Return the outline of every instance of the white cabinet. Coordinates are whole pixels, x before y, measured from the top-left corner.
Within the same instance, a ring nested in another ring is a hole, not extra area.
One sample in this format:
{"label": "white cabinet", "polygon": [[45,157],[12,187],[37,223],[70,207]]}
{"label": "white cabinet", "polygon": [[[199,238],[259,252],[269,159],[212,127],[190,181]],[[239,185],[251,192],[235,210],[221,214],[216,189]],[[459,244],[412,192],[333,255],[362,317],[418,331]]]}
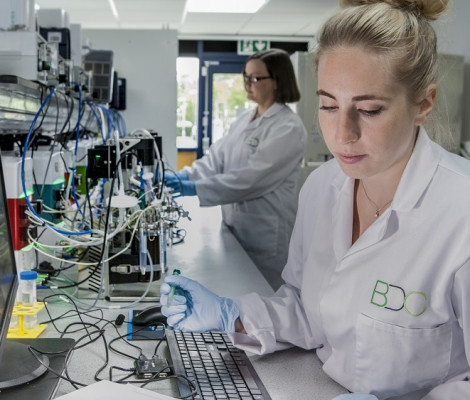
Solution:
{"label": "white cabinet", "polygon": [[425,124],[425,126],[430,136],[447,149],[455,153],[459,153],[462,135],[463,98],[464,84],[464,57],[460,55],[439,54],[439,71],[437,95],[433,111]]}

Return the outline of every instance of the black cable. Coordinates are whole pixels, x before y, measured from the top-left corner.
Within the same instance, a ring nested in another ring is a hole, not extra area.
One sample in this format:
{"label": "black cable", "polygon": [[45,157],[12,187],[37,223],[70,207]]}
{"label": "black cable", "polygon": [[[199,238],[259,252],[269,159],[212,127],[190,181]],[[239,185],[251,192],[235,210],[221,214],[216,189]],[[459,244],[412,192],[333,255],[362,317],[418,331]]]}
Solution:
{"label": "black cable", "polygon": [[[57,372],[54,370],[48,365],[46,365],[36,353],[43,354],[45,354],[41,351],[36,349],[31,346],[28,346],[28,349],[33,355],[40,364],[45,367],[48,371],[52,373],[56,376],[69,382],[74,386],[74,388],[78,389],[78,386],[86,387],[87,385],[71,379],[67,376],[62,375],[61,373]],[[67,367],[66,366],[65,371],[67,371]]]}
{"label": "black cable", "polygon": [[174,240],[174,238],[178,238],[180,240],[174,241],[172,241],[172,244],[175,245],[183,243],[186,235],[186,230],[182,228],[180,228],[175,231],[174,231],[171,239]]}
{"label": "black cable", "polygon": [[[74,100],[70,101],[70,108],[68,108],[68,114],[66,120],[65,120],[61,130],[61,133],[64,133],[66,125],[69,125],[69,129],[68,127],[67,132],[69,131],[70,127],[70,120],[73,113],[74,107]],[[65,103],[66,101],[66,106],[68,106],[68,96],[64,95]]]}
{"label": "black cable", "polygon": [[[123,339],[123,337],[127,336],[127,332],[126,334],[113,339],[110,341],[109,346],[110,350],[111,350],[117,354],[119,354],[129,358],[133,360],[137,360],[138,358],[139,357],[134,357],[126,353],[120,351],[113,347],[112,348],[112,343],[120,339]],[[142,355],[142,349],[139,347],[126,341],[127,344],[139,350],[140,351],[140,355]]]}
{"label": "black cable", "polygon": [[[104,335],[105,330],[101,330],[101,335],[99,336],[103,339],[105,352],[105,361],[101,368],[98,369],[95,374],[94,377],[95,380],[98,381],[100,380],[98,376],[101,371],[108,365],[109,359],[109,354],[106,339]],[[69,377],[67,368],[66,370],[66,374],[68,378]],[[95,340],[88,342],[91,343],[95,341]],[[96,340],[98,339],[97,337]]]}
{"label": "black cable", "polygon": [[[103,365],[96,371],[94,378],[98,381],[101,379],[98,376],[101,371],[108,365],[109,361],[109,355],[107,342],[104,334],[105,330],[99,327],[94,324],[88,323],[83,323],[85,330],[87,330],[87,334],[79,338],[75,343],[73,349],[76,350],[86,346],[89,344],[93,343],[101,337],[104,343],[105,355],[105,361]],[[97,331],[92,331],[90,334],[88,331],[86,328],[87,325],[97,328]],[[86,338],[89,338],[89,341],[82,345],[78,346],[79,343]],[[76,325],[81,323],[76,322],[68,325],[66,329],[67,329],[71,326]],[[73,384],[70,379],[67,368],[65,373],[70,382]],[[99,334],[95,339],[90,336],[98,332]],[[72,332],[72,333],[80,331],[79,330]],[[66,332],[60,336],[62,337]]]}
{"label": "black cable", "polygon": [[85,200],[88,205],[89,209],[90,219],[90,228],[92,229],[94,228],[93,213],[93,208],[92,208],[90,195],[89,188],[89,182],[86,176],[82,178],[86,180],[85,181],[86,195],[85,193],[86,198]]}
{"label": "black cable", "polygon": [[[78,315],[81,320],[81,316],[85,316],[89,318],[98,320],[98,322],[104,321],[105,323],[100,329],[104,329],[107,325],[111,325],[116,331],[119,336],[120,333],[114,321],[108,320],[104,318],[103,311],[102,309],[96,308],[97,309],[88,310],[84,312],[78,311],[76,309],[72,310],[68,310],[60,315],[54,318],[39,322],[42,324],[54,323],[56,321],[74,317]],[[69,329],[69,324],[64,331],[61,331],[54,325],[57,331],[63,335]],[[99,312],[102,316],[95,316],[91,314],[95,312]],[[48,297],[57,296],[63,296],[65,295],[56,294]],[[79,329],[72,332],[73,333],[79,332],[82,329]],[[90,324],[93,326],[98,326],[95,324]],[[47,309],[47,303],[46,306]]]}
{"label": "black cable", "polygon": [[[135,368],[123,368],[115,366],[111,366],[109,372],[109,379],[111,382],[120,383],[128,383],[123,381],[127,380],[126,379],[134,375],[136,371]],[[131,372],[131,373],[124,377],[116,381],[113,381],[112,371],[115,370],[115,369],[121,371],[127,372]]]}
{"label": "black cable", "polygon": [[[104,326],[109,325],[113,326],[119,335],[119,331],[113,322],[90,314],[97,311],[101,312],[102,316],[102,310],[97,309],[88,311],[83,313],[79,312],[77,308],[65,312],[58,317],[52,318],[49,311],[46,307],[50,320],[45,322],[51,322],[62,337],[70,333],[75,333],[81,330],[86,330],[86,334],[77,339],[73,347],[67,351],[66,358],[66,366],[73,352],[97,341],[101,338],[103,340],[105,351],[105,361],[101,367],[95,373],[94,378],[97,382],[102,379],[98,375],[105,369],[109,362],[109,354],[108,349],[137,361],[137,359],[112,347],[112,343],[120,339],[123,339],[127,334],[120,335],[107,343]],[[167,365],[152,375],[153,376],[144,380],[129,380],[130,377],[136,374],[136,368],[123,368],[116,366],[110,366],[109,374],[111,382],[113,379],[113,371],[117,370],[131,373],[114,382],[118,383],[133,383],[140,384],[142,388],[150,383],[170,379],[176,379],[185,380],[192,391],[190,395],[183,397],[179,397],[182,399],[191,397],[197,394],[195,384],[185,376],[176,374],[165,377],[159,376],[166,370],[172,371],[172,365]],[[71,378],[67,367],[62,374],[53,370],[49,367],[45,367],[53,374],[71,383],[73,387],[77,389],[81,386],[86,386],[86,385]],[[58,319],[68,318],[76,315],[80,318],[80,322],[73,322],[69,324],[62,330],[58,329],[55,323]],[[100,327],[93,323],[85,322],[83,316],[97,319],[101,321],[105,321],[105,325]],[[38,357],[36,353],[46,354],[60,354],[57,352],[43,352],[37,349],[32,348],[32,353],[40,363],[44,365]],[[45,298],[45,300],[55,297],[64,296],[70,299],[67,295],[61,295],[55,294]],[[164,339],[161,339],[154,350],[154,357],[159,347]],[[138,349],[142,355],[142,349],[126,341],[125,342],[129,345]],[[137,332],[146,328],[145,326],[133,331]],[[77,326],[81,326],[81,329],[72,329]],[[71,303],[76,307],[72,299]]]}
{"label": "black cable", "polygon": [[111,183],[110,192],[107,209],[106,216],[104,231],[103,244],[101,250],[100,257],[96,264],[92,269],[91,273],[86,277],[80,281],[73,284],[58,287],[58,289],[64,289],[72,287],[76,287],[92,278],[96,273],[96,272],[100,267],[103,261],[106,248],[107,244],[105,239],[106,239],[111,211],[111,203],[112,195],[116,177],[118,175],[117,170],[122,160],[124,155],[121,156],[116,165],[116,171],[114,175]]}
{"label": "black cable", "polygon": [[[71,379],[68,373],[68,369],[66,367],[64,371],[66,375],[63,375],[57,372],[44,363],[37,355],[36,353],[47,355],[60,354],[64,352],[46,352],[36,349],[32,346],[28,346],[28,348],[35,357],[39,363],[45,367],[49,371],[58,377],[62,379],[66,380],[72,384],[77,390],[79,386],[87,386],[87,385],[76,381]],[[65,365],[67,366],[68,364],[69,359],[73,351],[82,348],[86,345],[77,346],[84,339],[91,336],[88,334],[83,336],[76,340],[74,346],[70,348],[67,352],[66,356]],[[91,333],[93,334],[98,333],[98,337],[90,340],[87,344],[93,343],[101,337],[102,337],[106,345],[106,341],[104,337],[104,330],[98,330]],[[106,350],[106,358],[104,367],[100,368],[103,369],[107,365],[108,361],[108,353]],[[105,346],[105,347],[107,351],[107,346]]]}
{"label": "black cable", "polygon": [[[87,334],[82,337],[88,337],[92,336],[90,335],[94,332],[89,333],[87,327],[94,327],[100,330],[102,330],[96,324],[80,321],[82,322],[72,322],[65,327],[63,332],[61,333],[61,337],[63,337],[67,334],[76,333],[86,329],[87,333]],[[73,327],[78,325],[83,327],[75,330],[69,330]],[[90,338],[90,344],[98,339],[93,339],[93,340]],[[86,344],[79,347],[76,349],[86,346],[87,342]]]}
{"label": "black cable", "polygon": [[[154,350],[154,356],[156,356],[158,351],[158,349],[163,341],[163,339],[160,339]],[[165,325],[164,324],[160,324],[163,325],[164,329],[165,327]],[[166,338],[165,339],[166,341]]]}
{"label": "black cable", "polygon": [[[125,333],[125,334],[119,336],[111,340],[109,344],[109,348],[113,351],[117,353],[137,361],[138,357],[133,357],[128,354],[122,352],[112,347],[112,343],[113,343],[118,340],[123,339],[127,336],[129,335],[129,333]],[[139,332],[143,330],[144,330],[150,326],[160,326],[160,325],[164,327],[164,324],[160,323],[153,323],[155,324],[151,324],[144,326],[132,331],[132,335],[134,335]],[[142,348],[125,340],[126,344],[139,350],[140,351],[140,355],[142,355]],[[161,339],[159,344],[161,343],[163,339]],[[158,344],[157,347],[158,349]]]}
{"label": "black cable", "polygon": [[[42,117],[41,119],[34,129],[31,137],[31,141],[32,143],[32,139],[42,126],[43,122],[48,111],[50,106],[50,102],[48,102],[45,109],[46,110],[42,109]],[[40,103],[42,104],[44,100],[44,92],[45,88],[49,88],[48,87],[44,85],[40,85],[40,93],[41,91],[40,98]]]}
{"label": "black cable", "polygon": [[[48,319],[50,320],[41,321],[40,324],[46,324],[51,323],[55,321],[62,320],[62,319],[75,317],[77,315],[77,311],[75,310],[69,310],[56,317]],[[103,311],[100,309],[92,309],[94,310],[89,310],[85,312],[78,312],[82,315],[86,315],[87,317],[106,321],[106,322],[110,322],[101,317],[95,317],[88,314],[93,312],[100,311],[103,316]],[[61,333],[60,330],[59,333]]]}
{"label": "black cable", "polygon": [[69,167],[66,162],[63,155],[64,151],[68,151],[69,150],[65,148],[65,144],[63,143],[62,142],[62,146],[59,152],[66,173],[70,173],[70,171]]}
{"label": "black cable", "polygon": [[[47,299],[54,297],[58,297],[60,296],[64,298],[66,298],[72,303],[79,318],[82,323],[85,324],[81,317],[81,313],[80,313],[76,304],[71,297],[70,297],[66,294],[54,294],[44,297],[43,299],[44,304],[45,302],[45,309],[50,318],[53,325],[57,332],[61,333],[61,336],[64,332],[59,330],[55,324],[53,319],[47,306]],[[88,329],[87,332],[88,334]]]}
{"label": "black cable", "polygon": [[[69,265],[67,266],[57,268],[53,268],[49,262],[50,268],[42,267],[45,269],[37,268],[33,269],[39,273],[48,273],[55,277],[59,275],[60,272],[68,270],[74,267],[84,259],[89,251],[90,247],[88,246],[77,256],[68,258],[67,261],[69,261]],[[44,261],[40,265],[48,262]],[[36,257],[38,260],[37,254],[36,250]],[[62,265],[64,261],[61,261],[61,265]],[[35,250],[37,248],[33,246]],[[57,272],[57,275],[54,273]]]}
{"label": "black cable", "polygon": [[162,373],[166,370],[169,370],[171,374],[171,367],[167,365],[156,372],[149,378],[147,378],[147,382],[144,383],[140,385],[141,388],[145,387],[145,386],[154,381],[158,378],[163,378],[159,375]]}

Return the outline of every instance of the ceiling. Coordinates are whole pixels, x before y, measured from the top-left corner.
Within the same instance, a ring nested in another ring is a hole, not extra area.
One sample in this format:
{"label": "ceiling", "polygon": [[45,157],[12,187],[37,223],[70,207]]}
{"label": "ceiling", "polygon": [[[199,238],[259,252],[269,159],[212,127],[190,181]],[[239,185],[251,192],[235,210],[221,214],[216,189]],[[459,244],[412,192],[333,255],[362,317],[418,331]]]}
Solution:
{"label": "ceiling", "polygon": [[108,0],[35,0],[42,9],[61,8],[68,12],[70,23],[80,23],[83,29],[170,29],[177,30],[181,39],[189,38],[202,39],[209,37],[276,37],[280,40],[284,38],[290,40],[311,38],[315,34],[322,22],[338,8],[338,2],[334,0],[269,0],[267,4],[255,14],[233,14],[185,13],[185,0],[114,0],[119,19],[115,18],[111,10]]}

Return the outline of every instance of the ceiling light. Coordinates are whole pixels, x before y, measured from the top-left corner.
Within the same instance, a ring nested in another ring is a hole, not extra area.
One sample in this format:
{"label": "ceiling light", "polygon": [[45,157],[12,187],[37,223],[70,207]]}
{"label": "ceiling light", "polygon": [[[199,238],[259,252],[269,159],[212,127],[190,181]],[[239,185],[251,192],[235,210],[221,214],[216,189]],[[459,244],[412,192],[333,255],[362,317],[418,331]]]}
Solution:
{"label": "ceiling light", "polygon": [[268,0],[194,0],[187,0],[186,5],[186,11],[194,13],[256,13]]}
{"label": "ceiling light", "polygon": [[113,14],[113,15],[117,21],[119,21],[119,17],[117,9],[115,5],[114,0],[108,0],[111,10]]}

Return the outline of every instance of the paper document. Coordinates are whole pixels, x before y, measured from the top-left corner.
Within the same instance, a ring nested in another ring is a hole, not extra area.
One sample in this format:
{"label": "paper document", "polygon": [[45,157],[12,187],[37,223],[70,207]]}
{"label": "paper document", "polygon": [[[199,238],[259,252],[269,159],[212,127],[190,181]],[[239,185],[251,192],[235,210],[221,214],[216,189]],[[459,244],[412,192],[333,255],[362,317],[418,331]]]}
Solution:
{"label": "paper document", "polygon": [[55,400],[124,400],[175,400],[176,398],[161,394],[129,384],[120,384],[106,380],[102,380],[65,395],[55,398]]}

